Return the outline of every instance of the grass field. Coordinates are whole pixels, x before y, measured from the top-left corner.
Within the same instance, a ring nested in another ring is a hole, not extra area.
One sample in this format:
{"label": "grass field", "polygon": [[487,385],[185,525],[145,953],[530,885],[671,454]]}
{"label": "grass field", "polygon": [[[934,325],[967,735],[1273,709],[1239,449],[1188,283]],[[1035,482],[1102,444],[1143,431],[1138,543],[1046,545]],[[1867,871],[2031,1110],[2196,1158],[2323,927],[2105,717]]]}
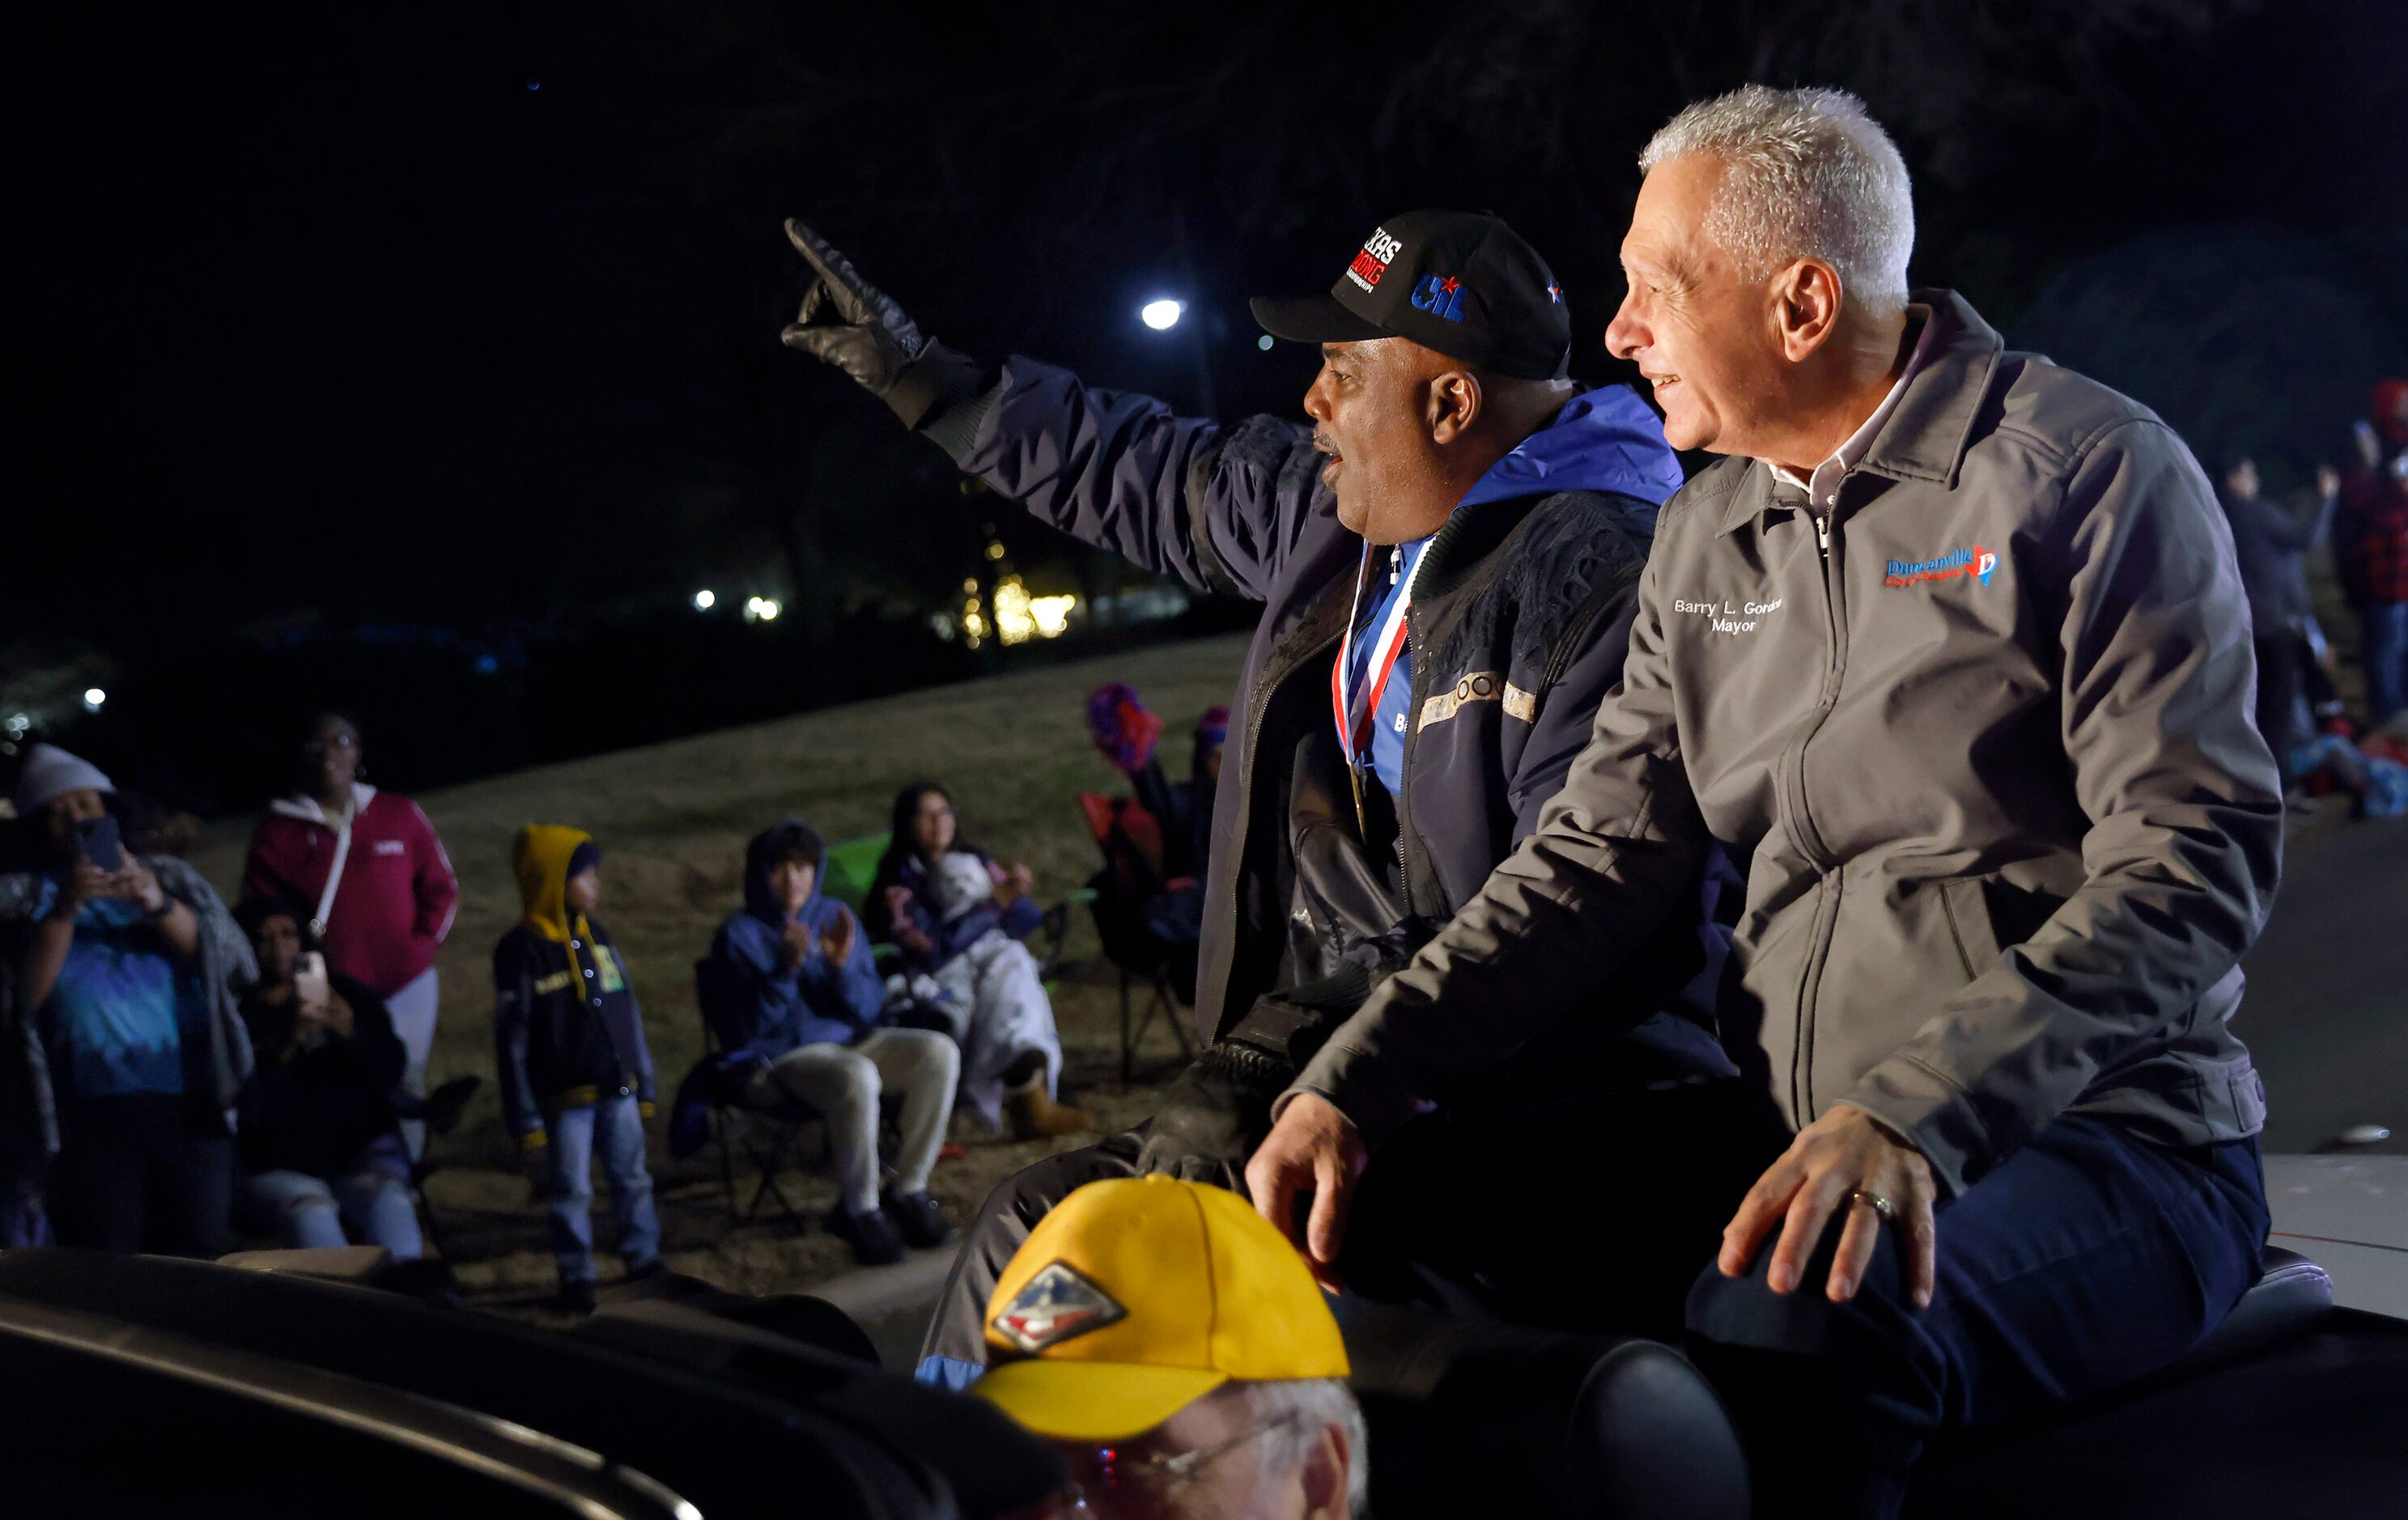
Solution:
{"label": "grass field", "polygon": [[[967,839],[1033,868],[1042,901],[1082,884],[1098,861],[1075,802],[1078,792],[1125,790],[1090,744],[1082,717],[1086,693],[1108,679],[1131,681],[1167,723],[1162,761],[1175,776],[1185,772],[1191,722],[1205,707],[1228,701],[1242,657],[1242,639],[1216,638],[1016,673],[509,775],[418,797],[442,835],[463,885],[458,922],[438,961],[443,997],[429,1081],[473,1073],[488,1080],[462,1129],[435,1147],[446,1169],[429,1183],[456,1267],[480,1297],[529,1298],[552,1283],[539,1211],[513,1163],[492,1091],[490,951],[521,911],[507,859],[509,838],[524,823],[565,824],[591,831],[605,853],[603,920],[630,961],[666,1101],[702,1047],[690,971],[719,922],[739,905],[742,844],[752,833],[786,816],[801,816],[833,840],[885,828],[893,793],[912,780],[937,780],[953,795]],[[676,1166],[655,1146],[654,1169],[671,1265],[747,1292],[795,1288],[850,1265],[838,1241],[781,1224],[730,1227],[711,1153]],[[1119,1088],[1116,984],[1097,958],[1091,920],[1075,914],[1070,954],[1089,964],[1058,990],[1056,1013],[1077,1097],[1111,1127],[1125,1127],[1150,1109],[1150,1090]],[[997,1179],[1050,1149],[1039,1144],[971,1143],[968,1158],[940,1165],[934,1190],[960,1215]],[[211,827],[194,859],[222,891],[236,885],[249,825],[237,821]],[[806,1210],[827,1207],[834,1190],[816,1178],[796,1176],[787,1189]],[[1157,1081],[1177,1053],[1159,1025],[1148,1043]]]}

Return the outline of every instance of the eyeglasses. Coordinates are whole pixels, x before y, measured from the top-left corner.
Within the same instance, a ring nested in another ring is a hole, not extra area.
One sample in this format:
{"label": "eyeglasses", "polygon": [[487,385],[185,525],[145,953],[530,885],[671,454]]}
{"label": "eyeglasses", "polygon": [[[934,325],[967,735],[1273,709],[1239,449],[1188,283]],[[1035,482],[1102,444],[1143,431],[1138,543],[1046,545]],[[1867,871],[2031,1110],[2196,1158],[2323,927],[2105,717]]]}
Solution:
{"label": "eyeglasses", "polygon": [[331,750],[351,750],[356,748],[358,741],[355,736],[348,733],[342,733],[326,739],[312,739],[303,746],[304,754],[322,755]]}
{"label": "eyeglasses", "polygon": [[1293,1411],[1214,1446],[1170,1455],[1131,1453],[1118,1446],[1096,1446],[1073,1463],[1073,1476],[1061,1494],[1068,1513],[1150,1516],[1220,1457],[1270,1432],[1294,1424],[1299,1415]]}

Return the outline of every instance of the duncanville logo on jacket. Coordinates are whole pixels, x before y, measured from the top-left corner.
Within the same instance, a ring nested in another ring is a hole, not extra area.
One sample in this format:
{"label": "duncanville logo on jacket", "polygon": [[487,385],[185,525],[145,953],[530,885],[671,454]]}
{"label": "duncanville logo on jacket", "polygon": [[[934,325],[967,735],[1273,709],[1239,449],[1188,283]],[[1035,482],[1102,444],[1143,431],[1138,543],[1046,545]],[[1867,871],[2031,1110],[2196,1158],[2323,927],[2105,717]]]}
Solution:
{"label": "duncanville logo on jacket", "polygon": [[1999,566],[1999,556],[1977,544],[1969,550],[1957,550],[1925,562],[1912,562],[1891,559],[1886,564],[1884,585],[1895,588],[1969,576],[1976,578],[1984,587],[1988,586]]}

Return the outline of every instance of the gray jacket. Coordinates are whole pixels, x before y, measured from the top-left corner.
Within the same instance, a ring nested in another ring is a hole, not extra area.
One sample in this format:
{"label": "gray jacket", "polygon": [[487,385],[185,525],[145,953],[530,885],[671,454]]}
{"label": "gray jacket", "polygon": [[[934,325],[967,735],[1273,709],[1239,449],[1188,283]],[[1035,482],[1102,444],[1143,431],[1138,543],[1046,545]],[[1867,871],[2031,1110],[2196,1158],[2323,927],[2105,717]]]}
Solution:
{"label": "gray jacket", "polygon": [[2229,1025],[2243,995],[2238,961],[2264,923],[2279,871],[2282,804],[2273,761],[2249,719],[2256,668],[2230,535],[2205,477],[2177,437],[2143,407],[2034,355],[2015,353],[1953,292],[1923,292],[1936,326],[1926,359],[1823,525],[1757,462],[1727,458],[1698,476],[1665,508],[1644,579],[1623,686],[1601,705],[1592,740],[1539,826],[1440,936],[1340,1030],[1294,1087],[1328,1097],[1373,1140],[1563,1014],[1586,1008],[1715,840],[1750,864],[1747,898],[1719,1009],[1725,1045],[1799,1126],[1845,1101],[1910,1137],[1949,1191],[1961,1190],[2060,1112],[2111,1114],[2143,1138],[2181,1145],[2246,1137],[2263,1123],[2263,1086]]}

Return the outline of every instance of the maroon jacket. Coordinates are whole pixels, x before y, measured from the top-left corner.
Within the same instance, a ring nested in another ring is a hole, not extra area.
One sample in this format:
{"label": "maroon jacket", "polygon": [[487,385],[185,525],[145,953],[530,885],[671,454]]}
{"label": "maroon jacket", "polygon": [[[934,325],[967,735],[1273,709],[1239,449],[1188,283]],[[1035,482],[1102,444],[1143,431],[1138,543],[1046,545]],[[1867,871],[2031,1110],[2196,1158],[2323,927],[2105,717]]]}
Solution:
{"label": "maroon jacket", "polygon": [[[456,878],[432,824],[414,801],[356,782],[351,842],[338,891],[322,935],[329,969],[365,983],[381,997],[391,996],[427,969],[452,925],[458,894]],[[244,870],[241,895],[281,896],[314,914],[337,853],[337,835],[313,799],[287,798],[273,802],[258,822]]]}

